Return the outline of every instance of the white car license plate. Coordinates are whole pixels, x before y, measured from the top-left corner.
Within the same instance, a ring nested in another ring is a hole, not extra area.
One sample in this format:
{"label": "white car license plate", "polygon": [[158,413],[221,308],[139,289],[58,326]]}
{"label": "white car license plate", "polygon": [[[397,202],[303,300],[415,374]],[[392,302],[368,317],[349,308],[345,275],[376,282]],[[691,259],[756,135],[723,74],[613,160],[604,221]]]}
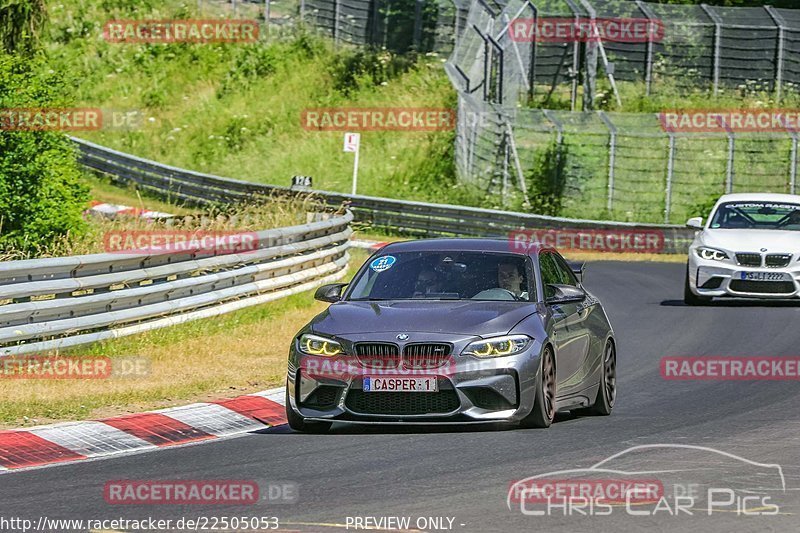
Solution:
{"label": "white car license plate", "polygon": [[791,277],[788,273],[780,272],[740,272],[737,277],[742,280],[755,281],[792,281]]}
{"label": "white car license plate", "polygon": [[363,380],[363,392],[437,392],[437,379],[435,376],[431,377],[400,377],[383,376],[379,377],[365,377]]}

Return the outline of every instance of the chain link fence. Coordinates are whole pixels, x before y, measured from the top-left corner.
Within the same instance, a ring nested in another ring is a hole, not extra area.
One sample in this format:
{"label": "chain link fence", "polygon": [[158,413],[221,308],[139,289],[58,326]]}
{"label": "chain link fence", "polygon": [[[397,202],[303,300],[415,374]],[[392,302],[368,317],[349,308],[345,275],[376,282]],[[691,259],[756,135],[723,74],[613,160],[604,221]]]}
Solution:
{"label": "chain link fence", "polygon": [[374,46],[400,53],[412,51],[423,52],[434,52],[448,54],[453,50],[456,38],[466,21],[470,0],[303,0],[301,9],[303,18],[328,35],[336,42]]}
{"label": "chain link fence", "polygon": [[[510,0],[500,3],[474,2],[446,69],[460,96],[456,141],[456,167],[460,178],[492,194],[500,194],[511,206],[518,202],[541,209],[540,192],[559,198],[553,205],[545,205],[546,213],[570,217],[631,221],[678,223],[703,212],[709,202],[725,192],[754,191],[796,193],[797,132],[793,130],[746,133],[678,133],[665,130],[658,114],[609,113],[597,111],[559,111],[544,109],[562,99],[560,107],[575,109],[582,96],[584,109],[591,109],[596,85],[603,82],[615,92],[622,81],[644,82],[648,93],[667,86],[706,87],[709,92],[719,92],[731,85],[781,92],[800,80],[800,11],[753,8],[711,8],[707,6],[671,6],[629,2],[572,0],[530,1]],[[595,17],[662,19],[665,31],[660,42],[616,43],[600,40],[584,42],[527,42],[512,37],[514,19],[549,17],[568,18]]]}

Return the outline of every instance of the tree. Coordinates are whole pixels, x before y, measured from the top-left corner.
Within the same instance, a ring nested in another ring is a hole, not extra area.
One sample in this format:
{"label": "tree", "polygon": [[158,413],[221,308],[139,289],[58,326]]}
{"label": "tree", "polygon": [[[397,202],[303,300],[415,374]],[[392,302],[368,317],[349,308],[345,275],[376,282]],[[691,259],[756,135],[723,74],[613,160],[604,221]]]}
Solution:
{"label": "tree", "polygon": [[11,53],[27,54],[32,52],[36,47],[40,31],[46,20],[46,11],[45,0],[0,0],[0,41],[4,50]]}

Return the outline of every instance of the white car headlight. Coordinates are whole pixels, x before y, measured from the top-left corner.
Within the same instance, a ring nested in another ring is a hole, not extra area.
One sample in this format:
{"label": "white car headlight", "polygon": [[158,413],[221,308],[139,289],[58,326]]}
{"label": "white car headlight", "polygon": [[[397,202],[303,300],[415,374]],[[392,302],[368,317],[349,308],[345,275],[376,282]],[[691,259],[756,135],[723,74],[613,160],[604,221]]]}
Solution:
{"label": "white car headlight", "polygon": [[705,247],[698,247],[696,250],[697,255],[702,259],[720,261],[724,260],[729,259],[728,253],[717,249]]}
{"label": "white car headlight", "polygon": [[484,358],[508,356],[517,354],[525,350],[534,339],[525,335],[511,335],[509,336],[496,337],[472,342],[464,350],[463,355],[471,355]]}
{"label": "white car headlight", "polygon": [[310,334],[304,334],[300,337],[299,344],[300,351],[308,355],[323,356],[335,356],[343,353],[343,349],[340,343],[331,339]]}

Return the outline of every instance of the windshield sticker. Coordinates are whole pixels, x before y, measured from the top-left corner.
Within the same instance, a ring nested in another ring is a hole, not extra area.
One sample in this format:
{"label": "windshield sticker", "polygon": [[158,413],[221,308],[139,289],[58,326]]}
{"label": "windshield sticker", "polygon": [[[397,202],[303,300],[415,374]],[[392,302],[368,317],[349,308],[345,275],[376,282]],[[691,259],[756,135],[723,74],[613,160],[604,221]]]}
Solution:
{"label": "windshield sticker", "polygon": [[370,263],[370,267],[373,271],[378,272],[382,272],[392,267],[396,261],[396,257],[388,255],[390,256],[384,256],[377,258]]}

